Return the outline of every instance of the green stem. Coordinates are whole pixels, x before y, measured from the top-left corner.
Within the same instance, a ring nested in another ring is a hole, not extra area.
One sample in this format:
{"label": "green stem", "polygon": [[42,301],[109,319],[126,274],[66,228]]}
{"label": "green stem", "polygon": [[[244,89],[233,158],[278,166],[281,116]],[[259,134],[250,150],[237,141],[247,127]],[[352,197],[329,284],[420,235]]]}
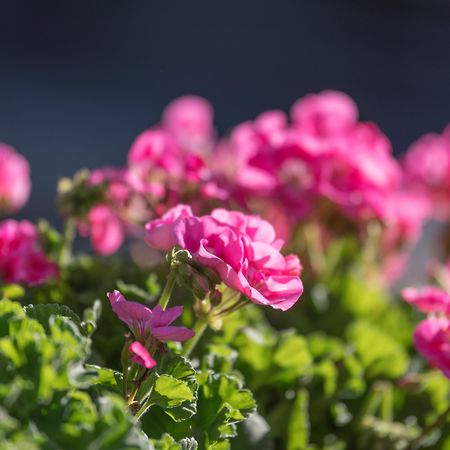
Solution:
{"label": "green stem", "polygon": [[443,413],[437,417],[435,421],[430,424],[423,429],[420,435],[411,441],[409,447],[408,445],[408,450],[415,450],[419,448],[422,441],[430,432],[440,427],[446,422],[448,414],[450,413],[450,404],[447,409]]}
{"label": "green stem", "polygon": [[75,237],[76,225],[75,219],[71,218],[68,218],[65,223],[63,232],[62,237],[62,241],[59,255],[58,260],[59,265],[62,267],[66,266],[70,261],[72,254],[72,248],[73,242]]}
{"label": "green stem", "polygon": [[194,337],[187,341],[183,349],[182,355],[186,357],[189,357],[191,353],[194,349],[203,335],[207,328],[207,324],[206,320],[202,319],[198,319],[196,323],[195,324],[193,329],[195,333]]}
{"label": "green stem", "polygon": [[159,305],[164,309],[166,309],[170,299],[173,289],[175,285],[176,278],[176,274],[174,270],[171,270],[168,275],[164,289],[162,293],[159,301]]}
{"label": "green stem", "polygon": [[148,398],[146,401],[137,412],[135,415],[135,419],[138,420],[150,407],[153,403],[150,399],[150,394]]}

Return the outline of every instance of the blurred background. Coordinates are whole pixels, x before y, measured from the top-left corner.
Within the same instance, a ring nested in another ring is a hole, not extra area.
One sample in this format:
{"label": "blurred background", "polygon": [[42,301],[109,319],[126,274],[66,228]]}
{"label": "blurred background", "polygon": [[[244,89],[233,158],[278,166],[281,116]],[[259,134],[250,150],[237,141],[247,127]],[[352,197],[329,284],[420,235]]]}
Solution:
{"label": "blurred background", "polygon": [[223,1],[79,0],[75,2],[18,0],[0,0],[0,140],[10,144],[29,159],[32,168],[33,188],[31,199],[21,215],[33,219],[44,216],[55,218],[54,201],[57,179],[63,175],[72,175],[78,168],[122,164],[133,138],[143,129],[157,122],[164,106],[176,96],[192,93],[204,96],[215,105],[217,130],[223,134],[238,122],[252,118],[265,109],[281,108],[287,110],[295,99],[307,93],[328,89],[344,90],[356,100],[363,120],[375,120],[392,141],[396,153],[403,151],[409,143],[425,132],[441,130],[450,120],[450,0],[269,0]]}

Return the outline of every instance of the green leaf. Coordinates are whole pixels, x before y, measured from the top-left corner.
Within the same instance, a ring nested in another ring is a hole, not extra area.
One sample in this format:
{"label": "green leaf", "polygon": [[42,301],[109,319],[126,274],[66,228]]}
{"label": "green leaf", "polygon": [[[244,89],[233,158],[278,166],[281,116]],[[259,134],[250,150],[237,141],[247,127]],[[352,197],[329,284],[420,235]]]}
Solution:
{"label": "green leaf", "polygon": [[109,387],[120,392],[122,384],[122,375],[120,372],[110,369],[91,364],[86,364],[85,366],[86,370],[85,375],[85,379],[92,385],[100,385],[104,387]]}
{"label": "green leaf", "polygon": [[309,431],[310,427],[308,410],[309,404],[309,393],[303,389],[298,391],[293,406],[291,415],[289,419],[288,427],[287,450],[305,450],[308,448],[309,440]]}
{"label": "green leaf", "polygon": [[80,317],[76,314],[68,307],[66,305],[54,304],[43,304],[35,305],[31,304],[24,307],[24,310],[28,317],[37,320],[48,332],[49,328],[49,320],[52,315],[56,315],[66,317],[72,320],[77,326],[81,331],[82,327],[82,323]]}
{"label": "green leaf", "polygon": [[194,438],[183,438],[177,442],[171,435],[166,433],[158,440],[152,440],[152,444],[153,444],[156,450],[195,450],[198,448],[198,444]]}
{"label": "green leaf", "polygon": [[234,376],[221,373],[214,373],[211,371],[204,371],[198,374],[199,387],[198,402],[198,412],[193,418],[196,428],[206,434],[206,439],[208,444],[226,445],[227,444],[220,442],[236,435],[236,424],[242,421],[255,411],[256,403],[251,392],[243,388],[240,380]]}
{"label": "green leaf", "polygon": [[0,292],[2,293],[2,297],[3,297],[7,299],[18,299],[22,298],[25,294],[25,290],[21,285],[15,284],[7,284],[9,285],[2,286]]}
{"label": "green leaf", "polygon": [[[158,373],[153,389],[151,391],[148,403],[160,406],[165,409],[165,411],[173,420],[178,421],[191,417],[196,411],[197,392],[198,386],[196,378],[196,372],[188,361],[184,357],[176,356],[170,359],[166,364],[162,364],[162,373]],[[141,403],[144,398],[140,398]]]}
{"label": "green leaf", "polygon": [[348,336],[355,346],[356,352],[367,371],[369,377],[373,378],[378,377],[398,378],[406,371],[408,364],[408,357],[405,351],[398,342],[382,331],[375,326],[366,321],[357,321],[349,327]]}
{"label": "green leaf", "polygon": [[162,374],[156,381],[151,396],[152,403],[156,404],[164,408],[172,408],[180,405],[184,402],[193,400],[194,396],[187,383],[176,378],[170,375]]}

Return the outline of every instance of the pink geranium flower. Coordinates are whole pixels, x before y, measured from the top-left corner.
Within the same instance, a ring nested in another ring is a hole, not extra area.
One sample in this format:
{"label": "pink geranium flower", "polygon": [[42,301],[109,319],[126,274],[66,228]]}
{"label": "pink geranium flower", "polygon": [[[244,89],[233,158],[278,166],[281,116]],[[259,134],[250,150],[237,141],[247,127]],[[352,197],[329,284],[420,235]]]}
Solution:
{"label": "pink geranium flower", "polygon": [[446,317],[429,317],[418,325],[414,333],[414,342],[417,349],[427,360],[432,366],[440,370],[448,378],[450,378],[450,319]]}
{"label": "pink geranium flower", "polygon": [[292,255],[285,257],[279,253],[284,241],[277,239],[275,231],[269,223],[258,217],[216,208],[210,215],[195,217],[188,206],[179,205],[157,220],[149,222],[146,227],[146,242],[152,247],[166,252],[176,245],[189,251],[196,264],[215,270],[224,284],[241,293],[255,303],[270,306],[276,309],[287,310],[296,303],[303,291],[303,287],[300,278],[301,265],[297,257]]}
{"label": "pink geranium flower", "polygon": [[57,276],[57,268],[56,264],[49,260],[41,248],[39,242],[38,232],[34,224],[27,221],[6,220],[0,223],[0,280],[9,283],[22,283],[30,285],[39,284]]}
{"label": "pink geranium flower", "polygon": [[21,208],[25,204],[28,199],[31,188],[30,171],[28,162],[23,156],[19,154],[11,147],[5,144],[0,143],[0,214],[7,212],[14,212]]}
{"label": "pink geranium flower", "polygon": [[407,288],[402,291],[402,295],[404,300],[415,307],[420,311],[426,313],[439,313],[450,314],[450,295],[441,289],[431,286],[427,286],[419,289],[411,288]]}
{"label": "pink geranium flower", "polygon": [[178,318],[182,314],[183,306],[178,306],[165,309],[158,305],[152,310],[140,303],[127,300],[118,290],[116,290],[107,294],[113,310],[116,314],[130,329],[138,340],[145,340],[150,338],[154,338],[159,341],[184,341],[193,337],[195,333],[191,330],[184,327],[171,326],[170,324]]}
{"label": "pink geranium flower", "polygon": [[450,295],[443,290],[430,286],[419,289],[408,288],[403,290],[402,294],[404,299],[419,310],[428,314],[427,319],[423,320],[416,328],[414,334],[414,344],[418,351],[423,355],[430,365],[442,371],[445,376],[450,378]]}

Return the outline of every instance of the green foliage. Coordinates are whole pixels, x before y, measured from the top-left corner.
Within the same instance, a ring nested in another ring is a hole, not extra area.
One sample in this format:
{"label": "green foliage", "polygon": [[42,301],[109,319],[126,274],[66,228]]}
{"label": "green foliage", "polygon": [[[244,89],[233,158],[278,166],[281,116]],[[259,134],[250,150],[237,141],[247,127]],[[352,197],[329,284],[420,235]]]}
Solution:
{"label": "green foliage", "polygon": [[18,303],[3,299],[0,303],[0,387],[0,449],[76,449],[99,450],[150,449],[150,443],[142,433],[120,397],[105,390],[98,390],[94,396],[92,391],[81,391],[80,377],[86,385],[86,375],[93,371],[97,373],[96,379],[91,378],[89,385],[113,385],[110,371],[94,366],[83,367],[90,348],[90,339],[86,336],[80,319],[66,307],[58,305],[39,305],[23,309]]}

